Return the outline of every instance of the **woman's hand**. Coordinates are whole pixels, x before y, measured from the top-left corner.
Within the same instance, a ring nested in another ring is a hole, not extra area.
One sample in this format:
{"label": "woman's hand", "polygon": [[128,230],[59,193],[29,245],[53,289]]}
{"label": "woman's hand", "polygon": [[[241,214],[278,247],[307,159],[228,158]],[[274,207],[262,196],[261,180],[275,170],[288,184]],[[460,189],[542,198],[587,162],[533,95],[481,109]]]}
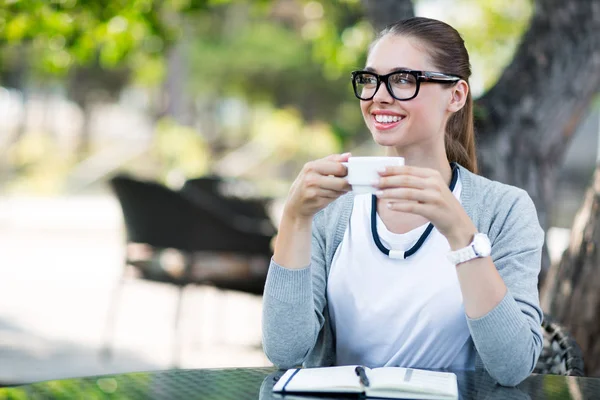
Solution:
{"label": "woman's hand", "polygon": [[304,219],[311,219],[318,212],[336,199],[350,190],[350,186],[345,178],[347,174],[347,168],[341,163],[347,161],[351,153],[345,153],[340,155],[331,155],[325,158],[309,162],[305,165],[291,187],[284,211],[285,215],[295,218]]}
{"label": "woman's hand", "polygon": [[453,250],[467,246],[477,230],[473,223],[449,188],[439,171],[432,169],[408,166],[390,166],[380,173],[380,179],[379,184],[375,185],[379,189],[376,194],[378,198],[389,201],[388,208],[394,211],[405,212],[422,216],[429,220],[448,240]]}

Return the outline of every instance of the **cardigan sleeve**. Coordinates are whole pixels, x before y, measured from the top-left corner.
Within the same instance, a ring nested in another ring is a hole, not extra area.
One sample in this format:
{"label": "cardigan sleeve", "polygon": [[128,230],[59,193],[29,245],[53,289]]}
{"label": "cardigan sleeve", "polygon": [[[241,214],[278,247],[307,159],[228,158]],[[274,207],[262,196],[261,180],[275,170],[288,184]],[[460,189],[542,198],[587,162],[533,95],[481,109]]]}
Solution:
{"label": "cardigan sleeve", "polygon": [[539,303],[538,284],[544,235],[539,223],[533,202],[526,192],[520,189],[513,188],[497,200],[500,210],[496,215],[490,216],[491,225],[488,233],[492,242],[492,259],[508,290],[502,301],[485,316],[475,319],[468,318],[468,323],[475,346],[487,371],[500,384],[506,386],[515,386],[527,377],[533,370],[539,357],[543,343],[541,324],[543,314]]}
{"label": "cardigan sleeve", "polygon": [[262,317],[263,347],[265,354],[274,365],[282,369],[288,369],[301,365],[306,359],[310,351],[315,347],[319,334],[325,322],[324,312],[326,305],[326,272],[325,241],[324,229],[320,229],[324,219],[322,211],[315,215],[313,222],[311,248],[311,260],[310,265],[303,269],[293,270],[282,267],[271,260],[264,291]]}

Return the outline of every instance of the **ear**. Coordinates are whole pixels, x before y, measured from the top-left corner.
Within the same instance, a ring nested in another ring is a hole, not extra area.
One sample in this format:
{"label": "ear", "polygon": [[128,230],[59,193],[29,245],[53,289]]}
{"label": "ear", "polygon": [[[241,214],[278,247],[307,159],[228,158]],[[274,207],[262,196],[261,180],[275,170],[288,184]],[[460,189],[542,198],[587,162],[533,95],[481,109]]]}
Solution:
{"label": "ear", "polygon": [[451,112],[456,112],[460,110],[465,105],[469,91],[469,85],[463,80],[459,80],[451,89],[451,97],[448,106],[447,110]]}

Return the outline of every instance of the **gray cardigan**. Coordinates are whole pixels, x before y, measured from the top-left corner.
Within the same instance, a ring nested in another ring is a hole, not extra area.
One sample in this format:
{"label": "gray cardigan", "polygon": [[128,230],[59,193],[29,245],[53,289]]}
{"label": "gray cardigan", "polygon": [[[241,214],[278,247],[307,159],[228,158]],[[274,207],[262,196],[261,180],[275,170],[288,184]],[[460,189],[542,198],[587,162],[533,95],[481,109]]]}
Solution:
{"label": "gray cardigan", "polygon": [[[540,307],[537,287],[544,233],[540,226],[534,204],[527,193],[523,190],[478,176],[459,166],[462,185],[461,200],[463,207],[479,231],[487,234],[492,242],[492,259],[508,289],[506,296],[496,307],[483,317],[476,319],[466,318],[477,354],[475,363],[476,369],[485,368],[493,378],[503,385],[514,386],[526,378],[534,369],[542,347],[543,338],[541,330],[542,311]],[[301,365],[307,367],[330,366],[335,363],[335,340],[328,313],[326,288],[329,271],[336,250],[344,235],[353,206],[354,196],[350,193],[341,197],[316,214],[313,221],[311,262],[308,267],[297,270],[286,269],[271,261],[264,292],[262,326],[264,351],[270,361],[279,368],[286,369]]]}

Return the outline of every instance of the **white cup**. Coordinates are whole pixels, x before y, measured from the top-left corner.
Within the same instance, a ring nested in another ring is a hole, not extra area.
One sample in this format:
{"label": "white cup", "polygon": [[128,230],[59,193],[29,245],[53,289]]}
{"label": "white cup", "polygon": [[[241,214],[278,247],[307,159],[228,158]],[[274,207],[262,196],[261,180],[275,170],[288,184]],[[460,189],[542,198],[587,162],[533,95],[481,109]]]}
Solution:
{"label": "white cup", "polygon": [[400,166],[404,165],[404,157],[350,157],[347,162],[343,163],[348,169],[347,179],[352,187],[352,191],[358,194],[369,193],[373,193],[378,189],[373,186],[373,182],[377,181],[380,178],[379,171],[388,166]]}

